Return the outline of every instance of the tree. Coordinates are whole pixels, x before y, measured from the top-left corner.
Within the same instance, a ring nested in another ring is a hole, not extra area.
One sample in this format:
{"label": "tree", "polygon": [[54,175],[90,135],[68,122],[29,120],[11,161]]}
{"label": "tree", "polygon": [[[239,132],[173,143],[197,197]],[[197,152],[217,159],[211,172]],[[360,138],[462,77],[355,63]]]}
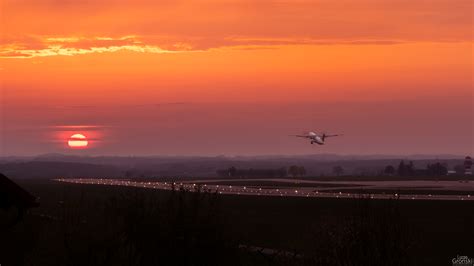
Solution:
{"label": "tree", "polygon": [[301,177],[302,176],[306,175],[306,170],[303,166],[299,166],[301,167],[298,167],[298,173]]}
{"label": "tree", "polygon": [[405,173],[406,171],[406,175],[414,175],[415,171],[413,161],[410,161],[406,168]]}
{"label": "tree", "polygon": [[237,169],[233,166],[229,168],[228,173],[229,176],[234,177],[236,175]]}
{"label": "tree", "polygon": [[285,177],[286,177],[287,173],[287,169],[285,167],[281,167],[283,168],[278,169],[278,177],[282,178]]}
{"label": "tree", "polygon": [[415,174],[415,171],[413,161],[411,161],[407,164],[402,160],[399,165],[398,168],[397,172],[399,176],[411,176]]}
{"label": "tree", "polygon": [[447,175],[448,171],[446,166],[438,162],[434,164],[430,164],[427,166],[428,174],[431,175],[435,176],[442,175]]}
{"label": "tree", "polygon": [[391,165],[389,165],[385,167],[384,171],[383,171],[385,175],[389,175],[390,176],[395,174],[395,168]]}
{"label": "tree", "polygon": [[399,163],[399,164],[397,172],[399,176],[405,176],[406,174],[406,166],[403,160]]}
{"label": "tree", "polygon": [[334,166],[333,169],[333,173],[337,176],[339,176],[343,174],[344,173],[344,169],[340,166]]}
{"label": "tree", "polygon": [[299,167],[295,165],[293,165],[289,167],[288,172],[289,175],[295,178],[296,177],[298,176],[299,172]]}

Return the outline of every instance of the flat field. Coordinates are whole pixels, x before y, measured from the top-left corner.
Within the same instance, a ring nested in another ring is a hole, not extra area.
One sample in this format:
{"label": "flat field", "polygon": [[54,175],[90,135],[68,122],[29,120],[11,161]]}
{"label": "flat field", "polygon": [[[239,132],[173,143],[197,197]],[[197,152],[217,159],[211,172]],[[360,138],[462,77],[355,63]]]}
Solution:
{"label": "flat field", "polygon": [[[0,262],[4,265],[95,265],[111,264],[120,265],[338,265],[351,265],[450,265],[451,259],[459,255],[474,256],[474,203],[467,201],[449,201],[349,199],[225,195],[179,191],[168,191],[139,188],[87,185],[60,183],[47,180],[19,181],[25,189],[40,198],[41,206],[30,211],[21,223],[11,227],[3,226],[4,236],[1,241]],[[14,215],[14,210],[1,213],[6,220]]]}

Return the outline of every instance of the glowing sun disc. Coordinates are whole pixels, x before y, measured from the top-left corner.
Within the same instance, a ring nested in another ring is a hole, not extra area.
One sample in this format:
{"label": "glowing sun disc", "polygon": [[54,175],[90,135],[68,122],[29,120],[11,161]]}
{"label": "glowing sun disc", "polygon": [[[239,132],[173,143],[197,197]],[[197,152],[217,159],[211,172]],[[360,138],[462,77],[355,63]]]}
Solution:
{"label": "glowing sun disc", "polygon": [[72,148],[84,148],[88,146],[88,141],[86,137],[82,134],[73,134],[68,140],[68,146]]}

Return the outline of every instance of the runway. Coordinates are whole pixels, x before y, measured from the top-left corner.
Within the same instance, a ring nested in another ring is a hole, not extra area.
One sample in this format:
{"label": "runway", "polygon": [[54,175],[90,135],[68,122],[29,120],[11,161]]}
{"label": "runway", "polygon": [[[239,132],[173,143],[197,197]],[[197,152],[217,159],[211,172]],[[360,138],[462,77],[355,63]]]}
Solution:
{"label": "runway", "polygon": [[[182,182],[156,182],[137,181],[122,179],[86,178],[58,178],[53,181],[69,183],[91,185],[123,186],[165,190],[179,189],[181,188],[190,191],[203,191],[222,194],[265,196],[290,197],[333,198],[338,198],[345,199],[365,197],[375,199],[427,200],[458,200],[462,201],[466,200],[470,201],[474,199],[474,182],[462,183],[458,181],[339,181],[341,182],[286,179],[245,179],[197,180]],[[285,182],[291,182],[295,185],[291,187],[276,187],[272,188],[255,185],[247,186],[243,185],[215,184],[221,182],[246,182],[244,181],[254,182],[258,181]],[[433,188],[456,192],[458,195],[441,194],[429,193]],[[402,191],[408,189],[422,189],[427,191],[426,194],[406,194]],[[364,188],[364,194],[343,192],[342,189],[347,189],[350,184],[353,189]],[[374,190],[387,189],[396,189],[400,191],[399,193],[371,193],[370,190]],[[315,187],[307,186],[312,183]],[[319,185],[326,185],[323,187],[316,187]],[[336,184],[347,185],[342,187]],[[342,190],[337,192],[338,188]],[[306,186],[298,186],[303,184]]]}

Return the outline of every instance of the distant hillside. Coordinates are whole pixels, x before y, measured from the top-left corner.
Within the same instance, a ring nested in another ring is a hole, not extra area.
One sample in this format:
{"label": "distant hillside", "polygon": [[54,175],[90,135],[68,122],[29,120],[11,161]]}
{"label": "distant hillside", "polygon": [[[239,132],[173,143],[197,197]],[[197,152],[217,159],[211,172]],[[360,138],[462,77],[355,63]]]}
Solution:
{"label": "distant hillside", "polygon": [[428,163],[440,162],[447,164],[449,169],[453,169],[457,165],[462,165],[463,161],[462,155],[455,159],[449,158],[424,158],[420,156],[413,158],[373,158],[365,156],[313,155],[297,156],[278,156],[228,157],[224,156],[210,157],[113,157],[109,156],[97,157],[86,157],[55,155],[48,155],[34,158],[16,158],[12,160],[0,161],[0,171],[9,176],[21,178],[51,178],[63,176],[68,177],[118,177],[125,176],[129,177],[172,176],[189,176],[208,177],[217,176],[216,172],[233,166],[240,169],[276,169],[293,165],[304,166],[308,176],[333,175],[333,167],[340,166],[344,169],[344,174],[351,175],[375,175],[379,173],[389,164],[397,168],[401,159],[406,161],[413,160],[415,168],[425,168]]}
{"label": "distant hillside", "polygon": [[206,162],[211,161],[271,161],[275,160],[279,161],[296,160],[331,161],[355,161],[394,160],[457,160],[461,160],[466,156],[462,155],[442,154],[429,155],[427,154],[401,155],[386,155],[382,154],[366,155],[350,155],[328,154],[287,155],[269,155],[247,156],[227,156],[223,155],[219,156],[86,156],[68,155],[57,153],[51,153],[34,156],[8,156],[0,157],[0,163],[11,162],[27,162],[31,161],[52,162],[67,162],[97,164],[105,164],[125,166],[132,166],[138,164],[163,163],[193,161],[195,162],[202,161]]}
{"label": "distant hillside", "polygon": [[100,176],[104,177],[111,176],[116,176],[120,175],[120,171],[116,167],[110,166],[79,163],[61,162],[48,162],[32,161],[30,162],[20,162],[4,163],[0,164],[0,172],[9,177],[18,179],[39,178],[73,177],[95,177]]}

